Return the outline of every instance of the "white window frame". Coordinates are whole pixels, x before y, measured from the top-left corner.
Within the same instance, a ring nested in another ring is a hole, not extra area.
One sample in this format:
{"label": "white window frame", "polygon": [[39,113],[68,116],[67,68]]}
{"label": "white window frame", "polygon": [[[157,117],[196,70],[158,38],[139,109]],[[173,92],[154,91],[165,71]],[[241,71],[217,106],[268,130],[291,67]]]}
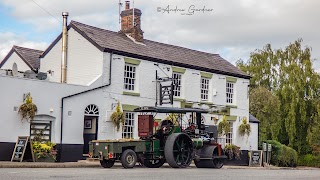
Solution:
{"label": "white window frame", "polygon": [[201,99],[203,101],[208,101],[209,99],[209,91],[210,83],[210,79],[203,77],[201,77],[200,83]]}
{"label": "white window frame", "polygon": [[226,85],[226,103],[229,104],[234,104],[235,102],[235,83],[231,82],[228,82],[227,80]]}
{"label": "white window frame", "polygon": [[137,74],[137,66],[135,65],[130,64],[126,63],[125,62],[124,71],[124,90],[129,91],[134,91],[136,90]]}
{"label": "white window frame", "polygon": [[234,123],[233,122],[229,122],[230,128],[230,133],[229,131],[226,135],[226,144],[233,144],[233,125]]}
{"label": "white window frame", "polygon": [[182,75],[181,73],[173,72],[172,74],[173,84],[174,82],[173,93],[174,97],[181,97],[182,95],[182,91],[181,93],[182,87]]}
{"label": "white window frame", "polygon": [[125,122],[123,126],[122,127],[122,138],[125,139],[133,139],[134,137],[135,118],[135,113],[133,112],[124,112],[125,118]]}

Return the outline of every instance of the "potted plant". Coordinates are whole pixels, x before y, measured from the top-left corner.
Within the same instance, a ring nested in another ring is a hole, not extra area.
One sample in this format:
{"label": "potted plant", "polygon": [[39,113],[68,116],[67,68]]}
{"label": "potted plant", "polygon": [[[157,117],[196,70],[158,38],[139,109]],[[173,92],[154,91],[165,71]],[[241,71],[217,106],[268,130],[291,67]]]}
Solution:
{"label": "potted plant", "polygon": [[247,123],[247,119],[245,116],[242,120],[242,124],[240,125],[238,129],[239,131],[239,135],[242,136],[246,135],[249,136],[251,132],[251,128],[250,124]]}
{"label": "potted plant", "polygon": [[37,107],[34,103],[33,105],[31,94],[29,92],[26,96],[25,101],[19,108],[18,113],[19,113],[21,117],[21,121],[25,120],[24,119],[28,122],[32,121],[37,112]]}
{"label": "potted plant", "polygon": [[35,161],[38,162],[55,162],[56,160],[57,151],[55,148],[55,144],[51,142],[50,141],[46,142],[33,141],[32,144],[33,151],[35,156]]}
{"label": "potted plant", "polygon": [[118,102],[116,109],[116,111],[112,113],[111,118],[111,119],[113,123],[117,129],[117,131],[119,131],[121,123],[123,126],[125,122],[125,117],[123,112],[121,110],[120,106],[120,102]]}

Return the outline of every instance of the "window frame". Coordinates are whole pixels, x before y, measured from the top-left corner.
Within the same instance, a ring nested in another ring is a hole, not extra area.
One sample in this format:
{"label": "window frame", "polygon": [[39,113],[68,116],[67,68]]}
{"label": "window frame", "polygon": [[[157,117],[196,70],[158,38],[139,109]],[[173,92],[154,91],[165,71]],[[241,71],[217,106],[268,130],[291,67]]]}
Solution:
{"label": "window frame", "polygon": [[[209,97],[210,83],[210,79],[205,77],[201,77],[200,82],[200,91],[201,101],[209,101]],[[205,90],[204,87],[207,87]],[[205,81],[206,83],[203,82]]]}
{"label": "window frame", "polygon": [[[137,65],[132,64],[128,63],[125,63],[124,70],[124,82],[123,88],[125,91],[134,92],[135,92],[137,88]],[[132,68],[131,72],[130,69],[130,68]],[[128,66],[128,70],[127,68]],[[128,75],[129,73],[129,77]],[[131,78],[130,76],[131,74]]]}
{"label": "window frame", "polygon": [[[229,104],[235,104],[235,84],[236,83],[227,81],[226,84],[226,103]],[[232,84],[232,88],[231,86]]]}
{"label": "window frame", "polygon": [[[125,120],[124,125],[122,125],[122,138],[125,139],[133,139],[134,137],[135,120],[135,114],[134,112],[126,111],[124,112]],[[131,122],[131,124],[129,123],[127,122]]]}
{"label": "window frame", "polygon": [[[183,75],[182,73],[174,72],[172,74],[172,80],[174,85],[173,90],[173,96],[176,97],[182,97],[182,75]],[[176,84],[174,83],[178,82],[178,86],[176,86]],[[179,78],[175,78],[175,74],[177,77]]]}
{"label": "window frame", "polygon": [[226,134],[226,144],[233,144],[233,131],[234,127],[233,129],[234,122],[230,122],[229,120],[230,130],[231,131]]}

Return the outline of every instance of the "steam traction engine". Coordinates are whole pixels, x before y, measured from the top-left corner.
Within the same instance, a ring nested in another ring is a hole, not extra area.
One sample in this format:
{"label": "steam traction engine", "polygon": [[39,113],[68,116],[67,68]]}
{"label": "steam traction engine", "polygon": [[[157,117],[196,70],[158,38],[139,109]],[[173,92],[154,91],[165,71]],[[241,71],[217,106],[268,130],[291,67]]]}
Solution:
{"label": "steam traction engine", "polygon": [[[201,109],[183,108],[149,107],[141,107],[134,110],[139,113],[138,118],[138,134],[141,139],[135,140],[95,140],[90,143],[90,156],[99,158],[102,166],[106,168],[112,167],[115,161],[116,160],[120,160],[124,168],[133,168],[137,161],[141,162],[145,166],[149,168],[160,168],[166,161],[172,168],[184,168],[189,166],[193,160],[197,168],[221,168],[226,157],[223,153],[221,145],[217,143],[217,130],[216,126],[209,126],[201,123],[201,113],[207,113],[207,111]],[[162,113],[171,114],[172,119],[162,120],[157,128],[155,127],[154,114],[158,113]],[[185,128],[182,128],[182,115],[187,113],[191,114]]]}

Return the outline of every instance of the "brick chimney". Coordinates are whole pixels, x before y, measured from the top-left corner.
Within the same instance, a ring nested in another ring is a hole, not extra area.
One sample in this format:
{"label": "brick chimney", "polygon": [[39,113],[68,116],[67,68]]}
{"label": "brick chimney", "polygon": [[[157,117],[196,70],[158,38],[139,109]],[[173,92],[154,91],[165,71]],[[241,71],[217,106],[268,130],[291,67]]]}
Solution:
{"label": "brick chimney", "polygon": [[[131,2],[127,1],[125,3],[125,10],[122,11],[120,15],[121,17],[121,30],[120,32],[127,34],[128,34],[138,42],[143,42],[143,33],[144,33],[141,29],[141,10],[134,8],[134,14],[132,7],[130,10],[130,3]],[[134,17],[134,24],[133,21],[133,15]]]}

